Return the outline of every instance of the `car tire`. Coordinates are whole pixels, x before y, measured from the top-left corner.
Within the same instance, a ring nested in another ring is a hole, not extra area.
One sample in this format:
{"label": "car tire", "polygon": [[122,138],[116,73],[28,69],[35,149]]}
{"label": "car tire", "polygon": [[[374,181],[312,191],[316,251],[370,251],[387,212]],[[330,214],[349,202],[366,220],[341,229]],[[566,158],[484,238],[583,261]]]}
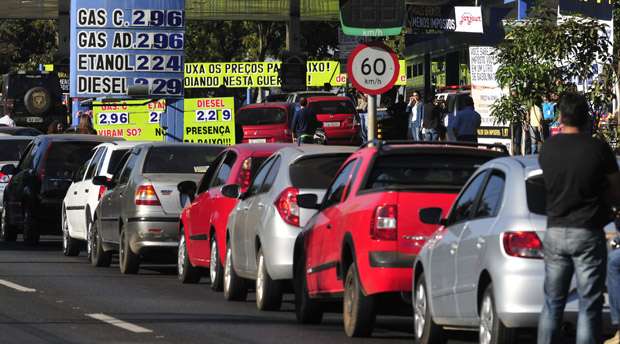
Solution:
{"label": "car tire", "polygon": [[25,209],[23,217],[23,238],[24,242],[28,245],[33,245],[31,246],[38,245],[40,239],[40,234],[34,219],[33,219],[30,209]]}
{"label": "car tire", "polygon": [[350,337],[367,337],[371,335],[373,330],[376,317],[374,297],[364,295],[357,271],[356,264],[352,263],[349,267],[345,280],[343,307],[343,318],[345,333]]}
{"label": "car tire", "polygon": [[295,306],[295,310],[297,322],[303,324],[319,324],[322,320],[324,312],[320,303],[316,300],[310,298],[307,286],[307,278],[305,268],[305,262],[303,258],[296,264],[294,275]]}
{"label": "car tire", "polygon": [[479,342],[482,344],[511,344],[515,342],[516,336],[516,330],[505,327],[498,316],[496,310],[492,284],[490,284],[485,290],[480,308]]}
{"label": "car tire", "polygon": [[423,272],[417,279],[413,296],[414,330],[414,335],[415,343],[422,344],[427,344],[444,343],[442,328],[435,323],[432,316],[430,308],[428,290]]}
{"label": "car tire", "polygon": [[219,251],[218,246],[217,239],[214,235],[211,242],[210,263],[210,271],[209,271],[211,283],[210,287],[213,291],[220,292],[223,290],[223,281],[224,269],[222,264],[219,258]]}
{"label": "car tire", "polygon": [[78,256],[80,252],[80,242],[77,240],[71,237],[69,232],[67,220],[66,211],[63,210],[62,227],[62,235],[63,255],[73,257]]}
{"label": "car tire", "polygon": [[276,281],[271,278],[267,270],[264,254],[262,248],[260,248],[257,257],[257,266],[256,291],[256,299],[257,309],[263,311],[275,311],[280,309],[282,302],[283,293],[282,290],[282,284],[280,281]]}
{"label": "car tire", "polygon": [[5,242],[15,242],[17,239],[17,234],[15,226],[8,224],[6,205],[4,205],[1,215],[0,232],[0,239]]}
{"label": "car tire", "polygon": [[177,275],[179,280],[184,284],[195,284],[199,282],[201,278],[201,269],[193,266],[190,261],[188,255],[187,245],[184,233],[181,232],[179,240],[179,244],[177,260]]}
{"label": "car tire", "polygon": [[98,231],[97,219],[95,219],[92,223],[90,228],[88,240],[88,244],[90,247],[90,255],[89,259],[92,266],[95,267],[110,267],[112,260],[112,252],[107,252],[103,249],[101,236]]}
{"label": "car tire", "polygon": [[229,243],[227,249],[226,260],[224,270],[224,286],[223,290],[224,294],[224,298],[229,301],[245,301],[247,297],[247,285],[245,280],[237,275],[233,267],[232,254],[232,250]]}
{"label": "car tire", "polygon": [[119,257],[119,267],[122,274],[137,274],[139,270],[140,262],[139,256],[133,253],[129,243],[129,239],[125,230],[123,229],[120,234]]}

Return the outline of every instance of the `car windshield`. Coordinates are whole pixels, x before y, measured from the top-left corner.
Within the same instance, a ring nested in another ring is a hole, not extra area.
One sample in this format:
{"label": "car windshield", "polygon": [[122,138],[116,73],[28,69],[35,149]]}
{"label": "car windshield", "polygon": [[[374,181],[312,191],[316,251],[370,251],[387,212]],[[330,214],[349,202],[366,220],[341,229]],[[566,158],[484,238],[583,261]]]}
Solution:
{"label": "car windshield", "polygon": [[278,124],[285,123],[287,119],[285,110],[280,108],[259,108],[255,109],[249,109],[241,110],[237,115],[237,123],[244,125],[265,125]]}
{"label": "car windshield", "polygon": [[322,101],[311,103],[310,108],[314,110],[316,114],[355,114],[355,109],[353,105],[350,101],[344,100],[339,101]]}
{"label": "car windshield", "polygon": [[151,148],[147,156],[143,169],[143,173],[184,173],[188,174],[193,173],[205,173],[207,169],[223,148],[210,146],[163,146],[161,147],[155,147]]}
{"label": "car windshield", "polygon": [[318,156],[303,158],[292,164],[289,169],[292,186],[303,189],[326,189],[342,164],[343,164],[349,155],[347,154],[337,154],[339,155]]}
{"label": "car windshield", "polygon": [[529,211],[535,214],[542,215],[546,215],[546,192],[545,188],[544,179],[542,175],[537,175],[539,176],[532,177],[526,180],[526,194],[528,206]]}
{"label": "car windshield", "polygon": [[107,171],[107,173],[112,174],[114,174],[119,166],[119,163],[124,155],[128,152],[128,149],[122,149],[120,150],[116,150],[112,152],[108,166]]}
{"label": "car windshield", "polygon": [[402,189],[425,190],[446,190],[458,191],[467,181],[475,171],[479,167],[492,157],[441,154],[414,154],[408,155],[398,154],[378,157],[367,182],[366,189]]}
{"label": "car windshield", "polygon": [[43,168],[43,172],[46,177],[53,178],[72,178],[74,172],[81,167],[84,163],[86,161],[92,157],[92,149],[101,143],[96,141],[88,142],[76,142],[69,141],[65,142],[53,142],[48,149]]}
{"label": "car windshield", "polygon": [[30,141],[31,140],[0,140],[0,161],[19,161],[24,150]]}

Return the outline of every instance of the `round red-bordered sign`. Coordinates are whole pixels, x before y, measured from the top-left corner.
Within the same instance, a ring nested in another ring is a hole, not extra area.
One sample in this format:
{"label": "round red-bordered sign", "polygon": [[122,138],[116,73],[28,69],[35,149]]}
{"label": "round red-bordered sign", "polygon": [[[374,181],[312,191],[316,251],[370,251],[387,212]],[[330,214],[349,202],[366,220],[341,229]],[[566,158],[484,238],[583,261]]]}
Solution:
{"label": "round red-bordered sign", "polygon": [[358,91],[371,95],[377,95],[385,93],[391,89],[398,80],[400,69],[398,58],[395,53],[381,42],[371,42],[373,43],[360,44],[353,50],[348,59],[347,67],[347,71],[353,85]]}

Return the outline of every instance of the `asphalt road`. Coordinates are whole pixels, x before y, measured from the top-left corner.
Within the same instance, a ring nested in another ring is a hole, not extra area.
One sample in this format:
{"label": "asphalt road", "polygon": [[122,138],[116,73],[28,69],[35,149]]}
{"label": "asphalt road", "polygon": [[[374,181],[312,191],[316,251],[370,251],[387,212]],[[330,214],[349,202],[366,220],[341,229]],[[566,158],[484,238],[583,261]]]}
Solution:
{"label": "asphalt road", "polygon": [[[291,295],[286,297],[282,312],[260,312],[256,310],[254,295],[250,295],[247,302],[226,302],[220,293],[211,292],[207,277],[198,285],[182,285],[176,278],[174,266],[143,266],[138,276],[121,275],[116,264],[109,268],[92,268],[84,256],[69,258],[62,256],[59,238],[46,237],[38,247],[32,248],[20,243],[0,243],[0,343],[197,343],[402,343],[410,344],[413,340],[411,318],[397,317],[379,317],[373,337],[366,339],[348,339],[343,331],[341,315],[329,314],[322,324],[317,326],[301,326],[296,323]],[[477,342],[476,332],[454,332],[451,336],[450,344]]]}

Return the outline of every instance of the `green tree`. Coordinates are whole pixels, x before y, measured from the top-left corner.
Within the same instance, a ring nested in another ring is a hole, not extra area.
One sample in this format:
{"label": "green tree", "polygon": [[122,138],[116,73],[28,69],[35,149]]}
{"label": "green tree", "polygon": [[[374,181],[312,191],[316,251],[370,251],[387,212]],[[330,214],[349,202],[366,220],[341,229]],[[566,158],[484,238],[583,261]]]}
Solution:
{"label": "green tree", "polygon": [[186,41],[185,58],[187,62],[219,62],[242,61],[245,57],[243,50],[240,48],[247,33],[246,27],[241,22],[225,21],[188,21],[186,28]]}
{"label": "green tree", "polygon": [[52,20],[10,20],[0,20],[0,74],[16,70],[34,70],[41,63],[53,63],[53,57],[58,48],[56,22]]}

